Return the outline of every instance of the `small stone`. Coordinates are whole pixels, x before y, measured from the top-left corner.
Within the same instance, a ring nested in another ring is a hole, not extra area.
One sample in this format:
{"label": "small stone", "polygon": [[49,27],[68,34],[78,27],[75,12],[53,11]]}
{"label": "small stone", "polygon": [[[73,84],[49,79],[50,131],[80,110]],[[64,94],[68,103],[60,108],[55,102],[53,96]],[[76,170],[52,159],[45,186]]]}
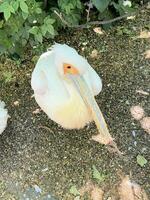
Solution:
{"label": "small stone", "polygon": [[134,146],[137,146],[137,141],[134,141]]}
{"label": "small stone", "polygon": [[149,1],[146,8],[149,9],[150,9],[150,3]]}
{"label": "small stone", "polygon": [[36,114],[40,113],[41,110],[38,108],[31,113]]}
{"label": "small stone", "polygon": [[15,101],[13,104],[16,106],[19,106],[19,101]]}
{"label": "small stone", "polygon": [[101,28],[102,27],[97,27],[93,29],[94,32],[100,35],[103,35],[104,33]]}
{"label": "small stone", "polygon": [[130,16],[126,18],[129,20],[134,19],[135,19],[135,16]]}
{"label": "small stone", "polygon": [[128,100],[127,99],[125,103],[128,105],[130,104]]}
{"label": "small stone", "polygon": [[91,52],[90,57],[93,58],[97,58],[98,54],[98,51],[95,49]]}
{"label": "small stone", "polygon": [[136,94],[137,93],[144,95],[149,95],[149,93],[145,91],[141,90],[136,90]]}
{"label": "small stone", "polygon": [[48,167],[45,168],[40,171],[44,172],[48,171]]}
{"label": "small stone", "polygon": [[134,138],[136,135],[136,133],[133,129],[132,134]]}
{"label": "small stone", "polygon": [[50,200],[51,196],[49,193],[47,196]]}
{"label": "small stone", "polygon": [[82,43],[85,47],[86,46],[88,42],[84,42]]}
{"label": "small stone", "polygon": [[41,193],[42,192],[41,188],[37,185],[34,185],[34,188],[37,193]]}

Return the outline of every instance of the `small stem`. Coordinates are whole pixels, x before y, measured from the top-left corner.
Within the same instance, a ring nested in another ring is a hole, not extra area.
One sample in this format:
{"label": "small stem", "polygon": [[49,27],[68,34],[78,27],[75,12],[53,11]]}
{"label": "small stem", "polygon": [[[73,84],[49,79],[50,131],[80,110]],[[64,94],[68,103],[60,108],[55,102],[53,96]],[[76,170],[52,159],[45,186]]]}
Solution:
{"label": "small stem", "polygon": [[90,0],[88,6],[88,10],[86,10],[87,12],[87,18],[86,16],[87,20],[87,24],[88,23],[90,19],[89,14],[90,16],[91,4],[91,0]]}
{"label": "small stem", "polygon": [[58,13],[55,9],[54,12],[60,19],[63,23],[69,27],[70,27],[70,25],[63,17],[61,13]]}
{"label": "small stem", "polygon": [[50,132],[50,133],[54,133],[53,132],[49,127],[40,125],[38,127],[46,130]]}

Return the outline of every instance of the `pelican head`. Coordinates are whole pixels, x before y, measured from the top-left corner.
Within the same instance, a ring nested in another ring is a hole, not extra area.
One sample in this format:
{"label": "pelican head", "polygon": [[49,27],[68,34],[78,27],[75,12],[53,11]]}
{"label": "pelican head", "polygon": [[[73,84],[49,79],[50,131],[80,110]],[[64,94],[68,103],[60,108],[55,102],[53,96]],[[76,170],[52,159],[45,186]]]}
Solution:
{"label": "pelican head", "polygon": [[102,83],[100,77],[87,61],[87,60],[78,54],[76,50],[64,44],[55,44],[49,51],[41,55],[32,74],[31,84],[34,91],[35,98],[38,104],[51,119],[61,125],[62,127],[70,129],[77,129],[82,128],[88,123],[94,120],[98,128],[102,132],[108,132],[106,124],[97,104],[94,97],[96,95],[101,91],[102,87]]}
{"label": "pelican head", "polygon": [[84,74],[89,66],[89,65],[86,59],[79,55],[76,50],[72,48],[67,45],[55,44],[56,45],[52,46],[52,50],[54,53],[54,58],[55,66],[57,67],[58,71],[61,75],[62,76],[66,76],[67,73],[72,74],[80,74],[80,75]]}

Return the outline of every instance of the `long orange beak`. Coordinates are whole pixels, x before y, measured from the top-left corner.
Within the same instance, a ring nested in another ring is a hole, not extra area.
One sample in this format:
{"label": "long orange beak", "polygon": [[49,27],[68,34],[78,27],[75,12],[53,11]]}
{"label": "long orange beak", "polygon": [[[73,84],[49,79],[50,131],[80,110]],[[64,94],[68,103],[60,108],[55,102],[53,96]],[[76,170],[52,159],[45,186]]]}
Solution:
{"label": "long orange beak", "polygon": [[106,144],[112,143],[113,139],[110,134],[106,123],[102,113],[96,101],[95,100],[94,96],[88,86],[84,79],[81,75],[75,75],[67,74],[67,76],[72,82],[82,98],[86,105],[88,109],[90,109],[92,113],[93,119],[94,120],[99,132],[101,136],[101,143]]}

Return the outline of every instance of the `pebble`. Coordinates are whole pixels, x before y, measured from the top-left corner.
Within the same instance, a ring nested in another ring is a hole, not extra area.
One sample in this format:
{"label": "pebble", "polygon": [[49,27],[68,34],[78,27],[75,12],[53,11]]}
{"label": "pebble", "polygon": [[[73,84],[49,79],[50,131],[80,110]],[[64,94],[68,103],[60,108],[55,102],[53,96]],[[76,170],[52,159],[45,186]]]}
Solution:
{"label": "pebble", "polygon": [[42,192],[41,188],[37,185],[34,185],[34,188],[37,193],[41,193]]}
{"label": "pebble", "polygon": [[134,146],[137,146],[137,141],[134,141]]}
{"label": "pebble", "polygon": [[136,134],[136,133],[133,129],[132,134],[135,138]]}

